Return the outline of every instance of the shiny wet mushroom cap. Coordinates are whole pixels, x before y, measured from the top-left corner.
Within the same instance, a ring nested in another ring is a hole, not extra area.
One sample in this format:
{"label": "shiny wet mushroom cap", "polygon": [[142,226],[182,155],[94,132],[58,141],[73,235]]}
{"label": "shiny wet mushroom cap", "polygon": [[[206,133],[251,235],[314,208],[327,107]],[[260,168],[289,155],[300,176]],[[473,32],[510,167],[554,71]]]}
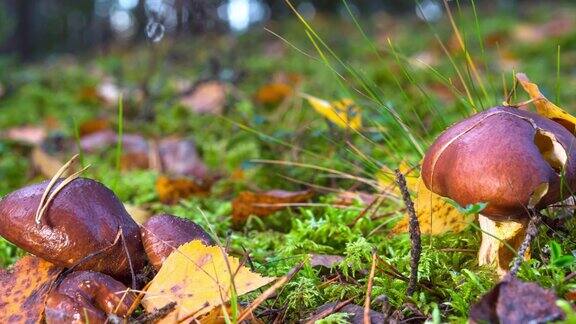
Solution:
{"label": "shiny wet mushroom cap", "polygon": [[[440,195],[454,200],[462,206],[483,202],[488,204],[480,216],[480,224],[483,230],[507,241],[515,248],[521,242],[528,219],[528,211],[532,208],[538,210],[568,197],[576,185],[576,149],[576,138],[560,124],[531,112],[509,107],[496,107],[475,115],[452,126],[439,136],[426,153],[422,167],[422,177],[427,188]],[[492,263],[497,265],[500,272],[504,272],[514,254],[503,247],[501,242],[484,233],[479,258],[480,264]]]}
{"label": "shiny wet mushroom cap", "polygon": [[[131,218],[113,192],[97,181],[84,178],[77,178],[63,187],[48,203],[44,213],[36,224],[36,216],[42,197],[48,186],[48,181],[28,186],[13,192],[0,200],[0,235],[24,250],[62,267],[71,267],[77,265],[78,270],[91,270],[105,273],[120,279],[130,277],[130,261],[136,273],[144,266],[145,258],[138,225]],[[127,251],[125,251],[119,234],[120,230],[124,237]],[[58,180],[54,187],[58,186],[62,180]]]}
{"label": "shiny wet mushroom cap", "polygon": [[55,288],[51,292],[46,300],[45,317],[47,323],[103,323],[107,322],[108,315],[115,315],[119,317],[125,317],[134,302],[134,296],[125,285],[104,274],[90,271],[79,271],[69,275]]}
{"label": "shiny wet mushroom cap", "polygon": [[208,233],[206,233],[202,227],[189,220],[167,214],[159,214],[151,217],[147,222],[143,224],[141,231],[144,248],[152,265],[158,270],[164,261],[175,249],[184,244],[194,240],[199,240],[206,245],[214,245],[215,243]]}

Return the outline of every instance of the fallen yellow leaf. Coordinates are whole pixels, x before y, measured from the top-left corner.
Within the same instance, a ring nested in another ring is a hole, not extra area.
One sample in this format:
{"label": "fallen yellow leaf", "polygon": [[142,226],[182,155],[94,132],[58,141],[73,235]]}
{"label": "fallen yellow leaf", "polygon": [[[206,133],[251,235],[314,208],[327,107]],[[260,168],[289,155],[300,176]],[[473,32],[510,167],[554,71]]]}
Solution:
{"label": "fallen yellow leaf", "polygon": [[[390,167],[384,166],[376,173],[376,179],[382,190],[395,193],[399,195],[400,191],[398,187],[395,182],[395,172]],[[415,189],[418,182],[418,176],[415,171],[415,168],[411,167],[406,161],[402,161],[398,167],[399,171],[404,174],[408,188],[412,191]]]}
{"label": "fallen yellow leaf", "polygon": [[176,309],[161,321],[167,323],[185,320],[191,320],[209,312],[214,308],[229,301],[232,295],[232,277],[236,295],[240,296],[272,282],[276,278],[264,277],[251,271],[242,265],[238,259],[227,255],[220,246],[205,246],[200,241],[196,240],[181,246],[169,256],[163,264],[161,269],[151,282],[142,303],[147,312],[152,312],[172,302],[177,302]]}
{"label": "fallen yellow leaf", "polygon": [[243,223],[251,215],[263,217],[267,216],[275,212],[286,208],[291,204],[304,203],[314,196],[314,192],[310,190],[298,191],[271,190],[264,192],[256,192],[246,191],[240,192],[236,198],[232,202],[232,220],[236,223]]}
{"label": "fallen yellow leaf", "polygon": [[[475,219],[475,215],[466,215],[461,213],[457,208],[452,205],[444,198],[427,189],[421,178],[417,178],[417,185],[413,188],[408,188],[416,191],[415,209],[419,222],[421,233],[431,235],[437,235],[448,232],[459,232],[465,229]],[[408,216],[406,215],[403,219],[396,224],[392,230],[393,234],[408,232]]]}
{"label": "fallen yellow leaf", "polygon": [[0,270],[0,323],[40,323],[42,319],[44,311],[44,305],[52,284],[56,280],[58,275],[63,269],[35,256],[25,256],[9,269],[4,269]]}
{"label": "fallen yellow leaf", "polygon": [[255,100],[259,103],[265,105],[276,105],[284,101],[287,97],[291,95],[293,90],[292,87],[284,83],[271,83],[263,86],[256,92],[255,96]]}
{"label": "fallen yellow leaf", "polygon": [[[421,178],[416,175],[414,170],[407,163],[403,162],[399,165],[399,170],[405,175],[408,189],[412,193],[416,192],[416,196],[414,201],[416,213],[419,221],[420,229],[423,234],[436,235],[448,232],[459,232],[465,229],[475,219],[475,215],[465,215],[452,205],[444,198],[428,190],[424,184]],[[396,194],[400,194],[399,189],[395,183],[395,178],[394,173],[390,168],[384,167],[376,176],[381,187]],[[392,230],[393,235],[408,232],[408,215],[404,215],[406,216],[396,224]]]}
{"label": "fallen yellow leaf", "polygon": [[517,73],[516,78],[534,102],[536,109],[539,114],[560,124],[570,131],[571,133],[576,134],[576,117],[573,116],[547,99],[540,91],[537,84],[531,82],[524,73]]}
{"label": "fallen yellow leaf", "polygon": [[362,126],[361,109],[350,99],[344,99],[337,101],[330,102],[304,93],[303,96],[317,112],[338,126],[344,128],[350,128],[354,130],[360,130]]}
{"label": "fallen yellow leaf", "polygon": [[185,177],[170,177],[161,175],[157,178],[156,185],[156,191],[158,194],[160,201],[166,204],[173,204],[178,202],[179,200],[187,198],[193,195],[207,195],[210,190],[211,183],[197,183],[194,179]]}

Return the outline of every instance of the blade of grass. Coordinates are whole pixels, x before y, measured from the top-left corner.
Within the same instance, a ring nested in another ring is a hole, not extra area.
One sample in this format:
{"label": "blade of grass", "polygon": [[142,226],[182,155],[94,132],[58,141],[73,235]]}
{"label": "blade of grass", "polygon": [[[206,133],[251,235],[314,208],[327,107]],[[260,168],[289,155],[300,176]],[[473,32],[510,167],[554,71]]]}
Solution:
{"label": "blade of grass", "polygon": [[[309,38],[314,40],[313,43],[317,50],[320,49],[320,45],[345,69],[353,76],[357,78],[358,73],[348,65],[334,52],[310,25],[306,20],[296,9],[293,5],[290,0],[284,0],[297,17],[301,23],[305,26],[307,35]],[[383,107],[386,111],[390,113],[394,120],[401,128],[404,134],[408,136],[408,138],[418,152],[423,156],[423,150],[420,144],[417,142],[407,126],[403,122],[401,118],[399,118],[398,113],[387,107],[383,101],[377,96],[375,96],[373,92],[367,84],[360,78],[359,80],[369,98],[373,100]],[[326,59],[326,55],[320,55],[325,59],[325,63],[329,63]]]}
{"label": "blade of grass", "polygon": [[561,106],[560,99],[560,62],[561,46],[559,45],[557,46],[556,63],[556,85],[555,89],[556,94],[555,97],[555,104],[559,106]]}
{"label": "blade of grass", "polygon": [[475,78],[483,94],[488,101],[488,97],[489,98],[484,86],[484,83],[468,50],[464,41],[462,37],[459,29],[453,17],[447,0],[443,0],[444,7],[449,19],[452,29],[461,48],[464,52],[465,57],[469,65],[470,65],[471,71]]}
{"label": "blade of grass", "polygon": [[72,127],[74,132],[74,136],[75,144],[77,148],[78,152],[78,160],[82,168],[84,165],[83,152],[80,143],[80,135],[79,128],[74,117],[70,118],[72,125]]}
{"label": "blade of grass", "polygon": [[123,97],[122,92],[119,96],[118,101],[118,133],[116,151],[116,168],[119,173],[121,170],[121,160],[123,145]]}

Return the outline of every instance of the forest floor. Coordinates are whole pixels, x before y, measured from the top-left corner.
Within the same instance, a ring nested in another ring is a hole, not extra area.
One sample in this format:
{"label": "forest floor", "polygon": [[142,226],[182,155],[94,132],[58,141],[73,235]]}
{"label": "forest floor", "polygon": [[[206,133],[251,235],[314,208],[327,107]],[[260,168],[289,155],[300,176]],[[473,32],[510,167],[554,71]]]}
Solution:
{"label": "forest floor", "polygon": [[[514,86],[514,72],[525,72],[553,102],[571,112],[576,98],[576,7],[549,9],[530,7],[511,14],[454,9],[454,18],[468,50],[464,51],[446,16],[431,24],[411,18],[376,16],[355,21],[351,18],[317,16],[307,27],[295,17],[284,23],[270,23],[241,35],[205,35],[192,39],[169,39],[134,47],[115,45],[98,54],[55,55],[35,63],[19,64],[7,56],[0,59],[0,196],[48,178],[82,146],[81,164],[91,166],[81,175],[101,181],[124,202],[146,214],[169,213],[194,221],[219,238],[231,254],[248,260],[254,272],[280,278],[303,261],[302,269],[254,312],[265,321],[305,319],[322,305],[343,300],[364,307],[368,283],[372,284],[370,308],[398,320],[465,322],[472,304],[499,281],[491,267],[478,267],[477,256],[481,233],[474,223],[430,236],[423,230],[418,276],[420,284],[412,296],[406,294],[411,261],[409,236],[397,224],[407,217],[403,200],[394,184],[394,168],[417,171],[425,150],[443,129],[471,114],[501,104]],[[565,280],[576,268],[576,262],[551,263],[550,245],[570,256],[576,249],[576,228],[570,209],[549,211],[557,226],[545,226],[532,244],[531,259],[522,265],[518,278],[552,289],[558,297],[572,301],[576,287],[575,279]],[[174,164],[194,163],[190,173],[167,170],[125,144],[99,139],[90,145],[85,137],[104,132],[121,133],[124,139],[139,136],[152,144],[168,138],[178,141],[193,140],[199,158],[191,160],[189,155]],[[0,243],[0,265],[8,267],[25,253],[4,239]],[[344,115],[313,108],[311,96],[331,102],[344,100]],[[263,197],[268,190],[286,190],[289,198]],[[518,88],[509,101],[518,102],[529,99]],[[249,302],[261,293],[257,291],[240,297],[241,302]],[[370,278],[373,250],[378,257],[374,277]],[[343,315],[333,314],[324,322],[341,323]]]}

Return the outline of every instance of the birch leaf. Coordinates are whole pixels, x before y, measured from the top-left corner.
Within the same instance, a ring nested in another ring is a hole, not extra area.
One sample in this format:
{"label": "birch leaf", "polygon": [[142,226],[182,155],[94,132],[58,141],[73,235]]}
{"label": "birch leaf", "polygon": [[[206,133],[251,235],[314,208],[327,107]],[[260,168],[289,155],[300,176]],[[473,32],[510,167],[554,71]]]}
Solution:
{"label": "birch leaf", "polygon": [[350,99],[344,99],[337,101],[330,102],[310,95],[304,94],[303,96],[316,111],[323,116],[336,125],[342,128],[350,128],[354,130],[360,130],[362,126],[361,109]]}
{"label": "birch leaf", "polygon": [[152,312],[172,302],[176,302],[176,309],[161,321],[165,323],[171,323],[184,320],[189,321],[209,312],[214,308],[228,302],[232,295],[232,287],[235,287],[235,293],[239,296],[272,282],[276,278],[264,277],[251,271],[240,263],[239,259],[227,255],[220,246],[205,246],[198,240],[194,240],[181,246],[168,257],[155,277],[151,282],[142,303],[147,312]]}
{"label": "birch leaf", "polygon": [[536,109],[539,114],[560,124],[570,131],[572,134],[576,134],[576,117],[573,116],[547,99],[540,91],[538,85],[530,81],[525,73],[517,73],[516,78],[534,102]]}

